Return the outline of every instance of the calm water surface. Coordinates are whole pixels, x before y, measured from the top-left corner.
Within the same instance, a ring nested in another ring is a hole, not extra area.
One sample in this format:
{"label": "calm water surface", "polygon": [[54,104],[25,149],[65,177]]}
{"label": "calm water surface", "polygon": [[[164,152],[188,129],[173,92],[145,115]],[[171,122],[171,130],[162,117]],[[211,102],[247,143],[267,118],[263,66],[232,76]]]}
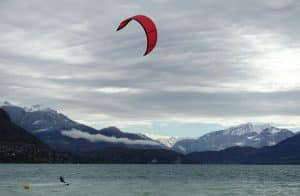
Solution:
{"label": "calm water surface", "polygon": [[[75,165],[69,164],[61,165],[51,164],[53,165],[41,164],[37,165],[19,164],[0,164],[0,196],[11,196],[26,195],[35,196],[39,195],[52,196],[228,196],[233,196],[238,195],[245,196],[249,195],[258,196],[300,196],[300,166],[264,166],[218,165]],[[57,180],[60,175],[64,176],[66,181],[70,183],[70,186],[61,185]],[[32,187],[28,190],[23,190],[23,185],[27,183]]]}

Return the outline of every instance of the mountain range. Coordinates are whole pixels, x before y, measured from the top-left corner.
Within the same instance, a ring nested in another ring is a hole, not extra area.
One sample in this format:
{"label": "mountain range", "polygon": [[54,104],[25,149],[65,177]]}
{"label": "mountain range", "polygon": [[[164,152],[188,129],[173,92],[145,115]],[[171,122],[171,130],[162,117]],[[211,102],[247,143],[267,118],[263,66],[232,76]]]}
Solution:
{"label": "mountain range", "polygon": [[[5,102],[2,106],[2,120],[9,118],[11,126],[17,127],[31,136],[39,145],[34,149],[48,149],[43,151],[47,154],[60,153],[65,160],[71,160],[79,162],[102,162],[109,163],[113,162],[122,163],[149,163],[153,162],[168,163],[183,162],[190,163],[194,161],[207,162],[211,162],[206,156],[211,157],[218,156],[223,153],[229,153],[229,158],[231,152],[238,154],[240,148],[242,153],[250,151],[260,155],[262,151],[256,149],[268,149],[285,140],[295,137],[296,134],[286,129],[280,129],[267,124],[265,125],[256,125],[249,123],[206,134],[196,139],[184,139],[177,137],[162,136],[150,134],[136,134],[123,132],[115,127],[110,127],[98,130],[72,120],[63,114],[49,108],[44,108],[38,105],[30,107],[21,107]],[[16,139],[13,132],[7,132],[7,128],[2,130],[2,144],[10,140],[6,137],[10,133],[10,137]],[[70,158],[63,153],[71,153],[77,157]],[[4,125],[0,124],[0,129]],[[255,155],[258,159],[261,157]],[[28,154],[34,154],[33,152]]]}
{"label": "mountain range", "polygon": [[1,106],[9,115],[13,122],[31,133],[47,144],[52,148],[57,151],[63,152],[82,153],[94,151],[106,147],[125,147],[141,149],[149,148],[158,149],[171,149],[181,153],[187,154],[192,152],[211,151],[216,151],[228,148],[234,146],[248,146],[256,148],[273,145],[294,135],[292,131],[281,129],[267,125],[255,125],[251,123],[244,124],[226,129],[209,133],[202,136],[196,139],[182,139],[178,137],[161,136],[150,134],[141,134],[125,133],[115,127],[110,127],[99,130],[93,128],[76,122],[70,119],[66,116],[56,111],[49,108],[44,108],[38,105],[34,105],[31,107],[20,107],[6,102]]}
{"label": "mountain range", "polygon": [[274,145],[296,134],[286,129],[280,129],[267,124],[263,125],[256,125],[249,123],[237,126],[228,128],[228,129],[212,132],[204,135],[196,139],[186,139],[178,141],[173,147],[174,150],[180,152],[187,154],[192,152],[213,151],[217,151],[225,149],[234,146],[246,146],[258,148],[265,146],[269,146]]}
{"label": "mountain range", "polygon": [[106,147],[87,153],[74,154],[57,152],[52,149],[46,144],[30,133],[12,122],[8,114],[4,110],[0,109],[0,163],[193,163],[188,157],[170,150],[164,149],[138,149],[123,147]]}
{"label": "mountain range", "polygon": [[294,136],[282,141],[274,146],[269,146],[260,148],[244,147],[236,147],[238,146],[228,148],[224,150],[218,151],[194,152],[186,155],[191,159],[199,163],[206,164],[300,164],[300,133]]}
{"label": "mountain range", "polygon": [[29,108],[25,108],[10,104],[7,102],[1,106],[7,112],[14,123],[23,128],[47,144],[53,149],[60,152],[70,152],[78,154],[88,152],[95,151],[101,148],[108,147],[117,147],[142,148],[165,148],[164,145],[143,135],[121,132],[117,127],[110,127],[99,130],[93,128],[76,122],[70,119],[66,116],[54,110],[47,108],[43,108],[39,105],[35,105]]}

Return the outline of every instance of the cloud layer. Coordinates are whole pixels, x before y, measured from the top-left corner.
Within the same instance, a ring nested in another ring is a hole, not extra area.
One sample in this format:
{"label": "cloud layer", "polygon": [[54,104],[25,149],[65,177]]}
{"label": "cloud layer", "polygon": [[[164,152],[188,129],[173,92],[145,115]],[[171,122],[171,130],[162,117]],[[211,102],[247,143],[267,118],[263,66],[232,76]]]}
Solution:
{"label": "cloud layer", "polygon": [[[57,109],[78,120],[99,127],[114,125],[126,127],[130,125],[147,125],[158,121],[188,123],[211,123],[228,124],[247,121],[268,121],[300,125],[300,106],[299,102],[300,94],[300,63],[298,59],[300,52],[300,28],[298,19],[300,15],[300,2],[295,0],[249,0],[245,1],[233,0],[224,1],[210,0],[184,1],[155,0],[143,2],[137,0],[126,2],[119,0],[88,1],[72,0],[42,2],[37,0],[29,0],[25,2],[14,0],[2,0],[0,5],[0,99],[16,102],[23,105],[28,105],[37,103]],[[157,24],[159,35],[159,42],[152,54],[146,57],[141,56],[145,49],[145,39],[143,30],[137,23],[132,23],[119,33],[115,31],[121,19],[140,13],[151,16]]]}
{"label": "cloud layer", "polygon": [[90,133],[79,131],[81,130],[71,129],[73,130],[63,131],[61,132],[63,136],[64,135],[72,138],[79,139],[85,139],[90,141],[91,142],[103,142],[116,143],[120,143],[128,145],[146,145],[157,146],[161,146],[161,144],[157,142],[148,140],[131,140],[127,138],[123,138],[109,137],[99,134],[88,134]]}

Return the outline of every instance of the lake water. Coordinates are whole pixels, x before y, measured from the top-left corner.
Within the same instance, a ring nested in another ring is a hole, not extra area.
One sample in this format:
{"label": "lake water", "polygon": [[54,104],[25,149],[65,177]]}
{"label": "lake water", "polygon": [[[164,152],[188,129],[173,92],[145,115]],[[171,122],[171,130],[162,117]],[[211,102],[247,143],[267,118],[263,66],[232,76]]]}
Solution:
{"label": "lake water", "polygon": [[[0,196],[19,196],[17,195],[44,196],[228,196],[233,196],[238,195],[245,196],[249,195],[258,196],[300,196],[300,166],[262,166],[258,165],[254,166],[228,165],[106,165],[64,164],[66,165],[46,164],[0,164]],[[70,183],[70,186],[61,185],[58,181],[60,174],[64,176],[66,181]],[[23,186],[27,183],[31,185],[29,190],[24,190]]]}

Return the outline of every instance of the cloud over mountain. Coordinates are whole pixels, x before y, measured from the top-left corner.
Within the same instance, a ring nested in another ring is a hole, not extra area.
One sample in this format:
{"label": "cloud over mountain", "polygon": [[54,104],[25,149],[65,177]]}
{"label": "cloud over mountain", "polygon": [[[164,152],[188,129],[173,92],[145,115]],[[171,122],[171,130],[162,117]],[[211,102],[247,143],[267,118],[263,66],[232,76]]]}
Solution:
{"label": "cloud over mountain", "polygon": [[148,140],[133,140],[126,138],[124,138],[108,137],[101,134],[92,134],[78,130],[74,129],[70,130],[64,131],[62,131],[62,135],[63,135],[76,139],[85,139],[90,141],[91,142],[103,142],[122,143],[128,145],[149,145],[160,146],[162,145],[157,142]]}

